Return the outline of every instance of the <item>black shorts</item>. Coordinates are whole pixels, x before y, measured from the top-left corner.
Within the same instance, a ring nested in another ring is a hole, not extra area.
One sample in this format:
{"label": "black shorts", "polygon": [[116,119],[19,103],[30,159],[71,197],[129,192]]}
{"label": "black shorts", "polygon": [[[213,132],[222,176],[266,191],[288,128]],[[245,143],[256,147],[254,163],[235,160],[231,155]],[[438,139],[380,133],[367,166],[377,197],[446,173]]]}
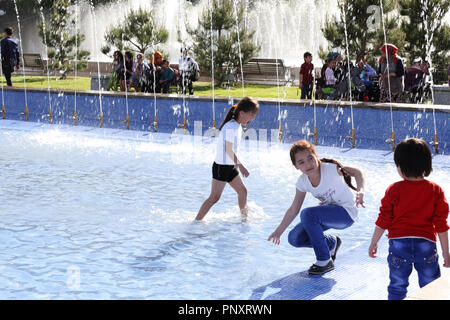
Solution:
{"label": "black shorts", "polygon": [[234,165],[221,165],[214,162],[212,168],[212,174],[214,179],[221,181],[227,182],[231,182],[239,173],[237,170]]}

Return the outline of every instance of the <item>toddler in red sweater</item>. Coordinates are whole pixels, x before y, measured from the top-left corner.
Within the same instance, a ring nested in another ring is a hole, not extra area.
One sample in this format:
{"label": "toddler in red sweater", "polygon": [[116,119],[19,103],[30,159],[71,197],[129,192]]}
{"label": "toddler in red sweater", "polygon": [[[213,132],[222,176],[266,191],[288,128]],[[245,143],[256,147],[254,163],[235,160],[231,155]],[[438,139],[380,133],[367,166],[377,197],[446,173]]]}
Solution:
{"label": "toddler in red sweater", "polygon": [[390,273],[390,283],[388,287],[388,300],[400,300],[405,298],[407,293],[408,279],[414,267],[418,273],[419,286],[422,287],[440,277],[440,271],[436,243],[438,235],[440,241],[444,262],[443,267],[450,267],[450,259],[448,237],[449,226],[447,222],[449,207],[442,189],[436,184],[425,179],[432,170],[432,158],[430,149],[424,140],[414,138],[410,138],[399,143],[394,152],[394,159],[399,175],[404,179],[389,186],[381,203],[380,211],[369,248],[369,256],[374,258],[377,251],[377,244],[386,229],[388,230],[389,248],[388,262]]}

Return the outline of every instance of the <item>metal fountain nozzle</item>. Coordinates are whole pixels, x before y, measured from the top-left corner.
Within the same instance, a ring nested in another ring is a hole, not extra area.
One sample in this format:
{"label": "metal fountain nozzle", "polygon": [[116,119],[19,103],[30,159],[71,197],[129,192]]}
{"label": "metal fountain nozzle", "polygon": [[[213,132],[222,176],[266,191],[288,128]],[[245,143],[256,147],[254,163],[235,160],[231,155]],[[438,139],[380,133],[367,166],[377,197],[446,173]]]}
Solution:
{"label": "metal fountain nozzle", "polygon": [[430,141],[429,143],[431,144],[429,145],[436,146],[439,144],[437,141]]}

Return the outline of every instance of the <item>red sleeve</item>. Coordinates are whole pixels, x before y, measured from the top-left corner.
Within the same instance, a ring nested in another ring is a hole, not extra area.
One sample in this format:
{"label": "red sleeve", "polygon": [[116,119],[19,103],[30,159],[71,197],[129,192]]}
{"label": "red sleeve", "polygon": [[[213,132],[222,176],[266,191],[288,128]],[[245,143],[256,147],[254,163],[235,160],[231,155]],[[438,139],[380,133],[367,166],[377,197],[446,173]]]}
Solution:
{"label": "red sleeve", "polygon": [[396,201],[395,192],[393,186],[394,185],[392,185],[387,188],[385,195],[382,199],[381,202],[380,210],[378,218],[375,223],[377,226],[385,230],[388,229],[392,222],[394,218],[393,210],[394,206],[394,202]]}
{"label": "red sleeve", "polygon": [[435,232],[439,233],[447,231],[450,228],[447,222],[449,211],[449,206],[444,193],[442,189],[437,185],[435,206],[432,220],[435,227]]}
{"label": "red sleeve", "polygon": [[306,69],[305,63],[303,63],[300,68],[300,69],[299,73],[302,74],[306,74],[307,73],[305,69]]}

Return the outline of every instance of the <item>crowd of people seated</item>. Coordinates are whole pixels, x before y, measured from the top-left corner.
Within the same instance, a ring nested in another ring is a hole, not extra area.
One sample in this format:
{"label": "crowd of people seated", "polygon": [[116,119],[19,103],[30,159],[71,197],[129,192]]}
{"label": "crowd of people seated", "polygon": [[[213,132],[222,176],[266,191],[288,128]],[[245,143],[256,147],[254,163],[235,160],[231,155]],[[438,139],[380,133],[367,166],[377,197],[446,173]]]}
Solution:
{"label": "crowd of people seated", "polygon": [[[370,102],[398,102],[423,103],[431,94],[430,74],[427,63],[420,58],[414,59],[410,67],[405,68],[403,59],[397,55],[398,49],[394,44],[385,44],[380,49],[381,56],[378,61],[376,69],[368,64],[365,56],[359,56],[354,63],[349,63],[337,52],[329,52],[318,76],[314,75],[314,67],[312,63],[312,54],[307,51],[304,55],[305,62],[301,65],[299,77],[299,87],[301,91],[301,99],[311,99],[315,85],[315,99],[339,100],[340,99]],[[121,51],[115,51],[113,60],[114,70],[108,86],[108,90],[130,91],[133,87],[136,92],[163,93],[170,93],[174,87],[177,93],[194,95],[193,83],[199,79],[199,67],[197,63],[189,54],[188,49],[181,49],[181,55],[177,65],[171,65],[161,52],[156,50],[147,64],[143,53],[138,53],[135,61],[132,52],[128,51],[123,55]]]}
{"label": "crowd of people seated", "polygon": [[176,92],[184,94],[188,93],[191,95],[194,93],[193,82],[199,80],[199,67],[197,63],[189,54],[188,49],[181,49],[182,55],[177,66],[171,66],[170,61],[164,58],[161,52],[155,51],[148,63],[144,62],[145,58],[142,53],[138,53],[135,61],[132,52],[128,51],[123,55],[121,51],[115,51],[113,57],[113,71],[108,86],[108,90],[131,91],[132,87],[137,92],[162,93],[169,93],[172,86],[176,88]]}
{"label": "crowd of people seated", "polygon": [[318,76],[314,77],[313,73],[312,56],[308,51],[304,56],[305,61],[300,68],[299,81],[299,87],[302,91],[301,99],[311,99],[311,90],[314,79],[316,87],[315,99],[340,100],[338,99],[350,100],[350,94],[353,101],[388,102],[398,102],[421,103],[431,96],[430,74],[427,63],[420,58],[414,59],[411,67],[405,68],[403,59],[397,55],[398,49],[395,45],[387,44],[380,48],[381,56],[378,61],[378,65],[376,69],[368,64],[365,56],[359,56],[354,63],[348,63],[338,52],[329,52]]}

